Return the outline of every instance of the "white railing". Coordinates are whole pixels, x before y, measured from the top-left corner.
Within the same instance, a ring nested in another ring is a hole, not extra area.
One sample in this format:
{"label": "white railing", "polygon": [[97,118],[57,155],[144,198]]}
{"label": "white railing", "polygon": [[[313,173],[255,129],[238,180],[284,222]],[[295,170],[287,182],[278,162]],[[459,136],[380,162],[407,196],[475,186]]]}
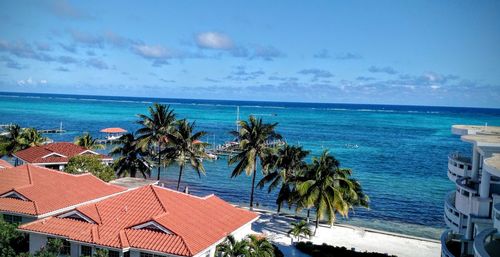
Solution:
{"label": "white railing", "polygon": [[446,225],[456,233],[460,233],[462,230],[466,229],[466,226],[460,226],[460,214],[458,210],[456,209],[455,204],[455,191],[451,191],[446,195],[444,209],[445,210],[444,214],[444,218]]}
{"label": "white railing", "polygon": [[454,239],[460,239],[460,235],[454,234],[453,234],[451,230],[445,230],[442,234],[440,238],[441,244],[441,257],[455,257],[448,248],[447,245],[447,243]]}
{"label": "white railing", "polygon": [[472,170],[472,166],[470,157],[467,157],[458,153],[453,153],[448,156],[448,176],[451,181],[455,182],[458,178],[469,177],[471,176]]}
{"label": "white railing", "polygon": [[500,203],[497,203],[493,205],[493,211],[492,216],[494,223],[494,227],[498,230],[500,231]]}
{"label": "white railing", "polygon": [[474,256],[479,257],[495,257],[491,255],[490,255],[486,249],[485,247],[489,244],[491,243],[495,243],[495,235],[497,231],[498,230],[494,228],[490,228],[484,230],[476,236],[473,246],[474,252]]}

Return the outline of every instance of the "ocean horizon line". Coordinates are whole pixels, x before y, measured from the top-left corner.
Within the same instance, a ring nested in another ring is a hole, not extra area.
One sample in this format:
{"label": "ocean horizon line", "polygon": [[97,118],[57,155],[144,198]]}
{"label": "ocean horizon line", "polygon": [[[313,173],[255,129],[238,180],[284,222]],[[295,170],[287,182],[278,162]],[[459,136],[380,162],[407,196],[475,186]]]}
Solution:
{"label": "ocean horizon line", "polygon": [[[311,107],[324,105],[339,106],[354,106],[387,107],[421,108],[456,109],[463,109],[486,110],[500,111],[500,107],[497,108],[493,107],[461,106],[429,105],[393,104],[371,103],[353,103],[331,102],[307,102],[285,101],[257,100],[218,99],[190,98],[173,98],[163,97],[141,96],[130,96],[108,95],[73,94],[54,93],[24,92],[14,92],[0,91],[0,96],[48,96],[46,97],[55,96],[60,96],[62,100],[64,96],[69,100],[73,97],[78,100],[115,100],[113,99],[103,99],[105,98],[132,99],[171,100],[186,101],[184,102],[163,102],[169,104],[183,104],[199,102],[212,103],[218,102],[233,103],[232,105],[236,106],[234,103],[242,103],[242,106],[255,107],[283,107],[281,106],[270,105],[275,104],[288,105],[285,107]],[[265,104],[265,106],[256,106],[250,104],[256,104],[258,103]],[[159,102],[161,101],[152,101],[143,103],[150,103]],[[104,98],[102,99],[94,99],[90,97]],[[134,103],[139,101],[130,101]],[[384,108],[379,109],[384,111]]]}

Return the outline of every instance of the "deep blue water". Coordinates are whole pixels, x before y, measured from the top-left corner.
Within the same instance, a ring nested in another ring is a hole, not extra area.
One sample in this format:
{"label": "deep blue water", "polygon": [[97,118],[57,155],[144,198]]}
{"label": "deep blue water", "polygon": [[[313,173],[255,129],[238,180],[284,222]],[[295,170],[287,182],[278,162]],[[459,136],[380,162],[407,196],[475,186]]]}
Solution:
{"label": "deep blue water", "polygon": [[[136,114],[146,112],[149,105],[154,102],[169,104],[174,108],[179,117],[195,121],[199,129],[208,131],[207,142],[218,144],[232,139],[228,132],[235,129],[236,106],[240,106],[240,115],[244,118],[251,114],[260,116],[267,122],[279,122],[277,129],[289,143],[302,145],[316,156],[326,148],[341,161],[342,166],[352,168],[356,178],[360,180],[371,201],[371,210],[357,209],[347,222],[364,226],[428,237],[436,238],[444,226],[443,215],[443,199],[446,193],[455,187],[446,177],[447,155],[455,150],[470,154],[470,145],[450,133],[451,124],[461,124],[500,125],[500,109],[412,106],[300,103],[174,99],[36,94],[0,93],[0,124],[17,123],[24,127],[35,127],[40,129],[57,128],[61,122],[68,133],[48,136],[57,141],[72,141],[75,136],[87,131],[97,137],[102,136],[99,132],[101,128],[119,126],[131,131],[137,130]],[[208,174],[199,179],[193,172],[185,172],[184,181],[195,194],[214,193],[226,200],[242,204],[248,202],[250,189],[250,178],[243,175],[235,179],[230,178],[231,169],[225,159],[212,162],[204,162]],[[256,190],[256,200],[261,207],[274,208],[275,194],[267,194],[267,190]],[[173,166],[162,171],[162,176],[169,179],[176,179],[178,168]]]}

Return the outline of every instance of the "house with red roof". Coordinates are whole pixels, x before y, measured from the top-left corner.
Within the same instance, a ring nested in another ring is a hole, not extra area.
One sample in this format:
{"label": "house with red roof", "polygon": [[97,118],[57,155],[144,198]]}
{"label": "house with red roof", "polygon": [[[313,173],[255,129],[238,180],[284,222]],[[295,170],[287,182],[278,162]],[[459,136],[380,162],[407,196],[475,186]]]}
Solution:
{"label": "house with red roof", "polygon": [[59,238],[64,240],[64,254],[71,256],[90,256],[98,249],[108,249],[110,257],[192,256],[201,257],[214,256],[216,247],[229,235],[233,235],[238,240],[251,233],[251,224],[259,217],[256,213],[235,207],[214,195],[203,197],[194,196],[155,185],[146,185],[99,201],[77,207],[66,212],[19,226],[19,230],[30,234],[30,252],[34,253],[46,244],[48,238]]}
{"label": "house with red roof", "polygon": [[14,223],[24,223],[62,213],[75,208],[79,206],[103,199],[122,192],[126,191],[126,188],[119,186],[106,183],[89,173],[75,175],[38,166],[28,164],[20,166],[4,169],[0,171],[0,213],[6,221]]}
{"label": "house with red roof", "polygon": [[55,143],[51,143],[40,146],[31,147],[27,149],[16,152],[14,155],[22,164],[31,164],[59,170],[63,170],[67,164],[70,158],[79,155],[95,155],[100,157],[105,164],[110,164],[114,161],[110,156],[104,155],[69,142],[59,142]]}

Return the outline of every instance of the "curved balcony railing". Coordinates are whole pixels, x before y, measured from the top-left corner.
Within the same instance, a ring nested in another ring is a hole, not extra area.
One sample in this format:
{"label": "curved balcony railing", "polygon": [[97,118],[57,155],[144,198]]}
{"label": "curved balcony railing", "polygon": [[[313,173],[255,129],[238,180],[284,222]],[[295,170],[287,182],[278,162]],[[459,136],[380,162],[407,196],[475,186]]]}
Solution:
{"label": "curved balcony railing", "polygon": [[456,209],[455,204],[455,191],[451,191],[446,195],[444,207],[444,219],[447,226],[456,233],[458,233],[467,228],[464,226],[460,226],[460,214],[458,210]]}
{"label": "curved balcony railing", "polygon": [[499,255],[495,255],[497,250],[500,249],[500,241],[497,237],[497,229],[493,228],[489,228],[484,230],[476,236],[473,245],[474,252],[474,256],[479,257],[493,257]]}
{"label": "curved balcony railing", "polygon": [[448,156],[448,176],[451,181],[455,182],[457,179],[465,177],[470,177],[472,172],[472,169],[471,158],[458,153],[453,153]]}
{"label": "curved balcony railing", "polygon": [[493,211],[492,215],[494,223],[494,227],[498,230],[500,231],[500,203],[496,203],[498,204],[493,205]]}
{"label": "curved balcony railing", "polygon": [[[449,244],[455,243],[459,244],[460,236],[459,234],[455,234],[450,230],[445,230],[442,234],[440,238],[441,244],[441,257],[455,257],[454,253],[452,251],[449,246],[451,245]],[[457,256],[459,256],[459,252]]]}

